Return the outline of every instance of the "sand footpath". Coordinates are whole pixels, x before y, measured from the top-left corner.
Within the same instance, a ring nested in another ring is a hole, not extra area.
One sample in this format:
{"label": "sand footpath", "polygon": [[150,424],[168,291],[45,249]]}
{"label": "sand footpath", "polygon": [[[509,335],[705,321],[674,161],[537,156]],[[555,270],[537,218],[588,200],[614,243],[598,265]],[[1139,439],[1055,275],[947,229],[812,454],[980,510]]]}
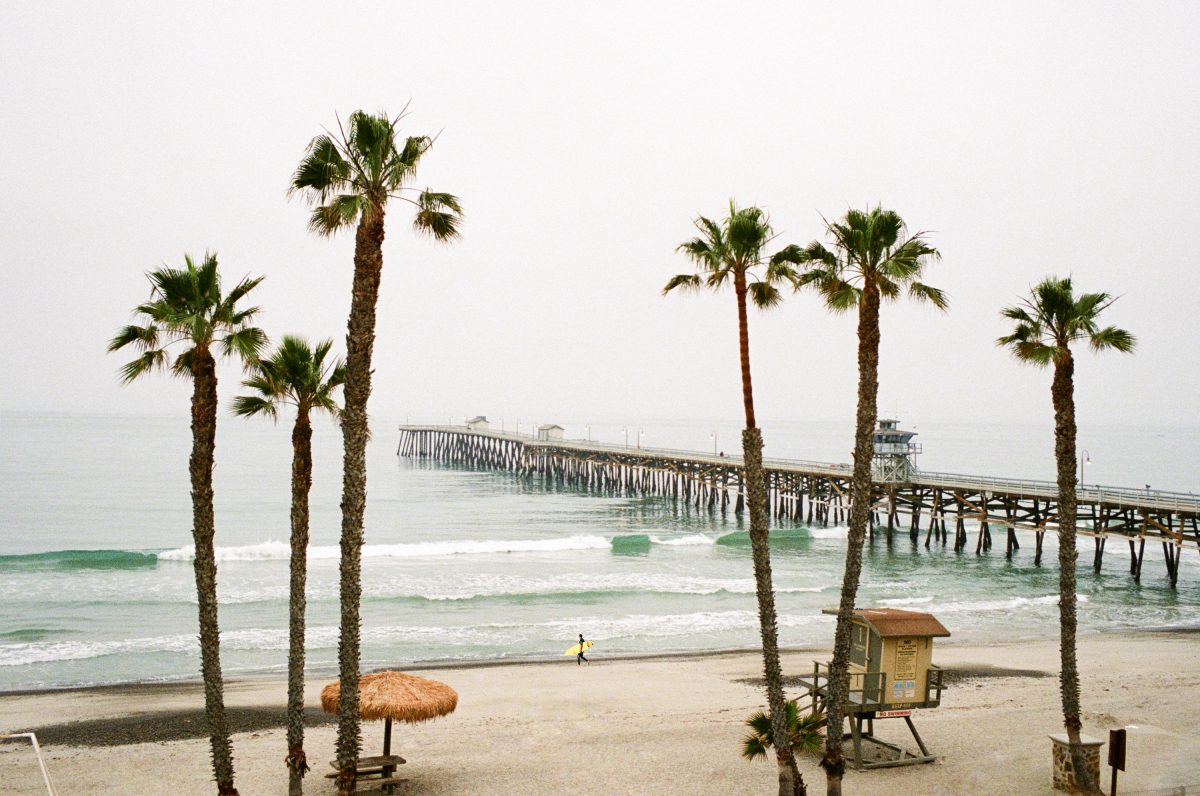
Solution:
{"label": "sand footpath", "polygon": [[[745,716],[766,703],[762,690],[751,683],[761,675],[761,658],[747,653],[631,660],[606,659],[598,646],[591,666],[576,667],[574,661],[434,670],[422,673],[453,685],[461,695],[458,710],[447,718],[395,731],[394,744],[408,760],[401,794],[772,794],[774,764],[746,762],[738,756]],[[1061,731],[1055,640],[992,645],[940,643],[934,662],[950,670],[951,685],[938,709],[918,712],[914,719],[937,763],[847,775],[845,794],[1051,794],[1049,734]],[[198,684],[168,684],[0,696],[0,730],[37,731],[60,794],[213,794]],[[1128,725],[1128,769],[1119,782],[1121,795],[1200,782],[1200,635],[1179,633],[1086,636],[1080,640],[1085,733],[1107,738],[1107,730]],[[282,718],[286,684],[276,679],[230,682],[226,692],[235,728],[234,745],[238,787],[243,796],[286,793]],[[305,744],[314,769],[306,781],[306,794],[335,794],[328,773],[336,729],[314,708]],[[0,795],[45,793],[27,746],[0,746]],[[794,650],[784,655],[785,673],[804,673],[821,653]],[[800,762],[812,794],[824,793],[824,776],[812,759]],[[878,724],[879,735],[912,746],[902,721]],[[383,725],[366,722],[364,749],[378,754]],[[308,687],[309,704],[318,706],[318,691],[328,678],[313,678]]]}

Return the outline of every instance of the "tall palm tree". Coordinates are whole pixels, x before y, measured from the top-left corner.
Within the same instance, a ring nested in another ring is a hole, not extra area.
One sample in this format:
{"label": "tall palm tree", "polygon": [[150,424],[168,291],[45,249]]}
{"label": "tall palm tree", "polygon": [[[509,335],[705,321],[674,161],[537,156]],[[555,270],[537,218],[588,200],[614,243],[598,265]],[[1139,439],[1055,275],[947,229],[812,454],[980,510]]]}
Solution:
{"label": "tall palm tree", "polygon": [[351,114],[344,126],[339,121],[337,133],[325,133],[313,138],[292,179],[289,194],[302,193],[314,207],[309,221],[309,230],[328,237],[352,225],[356,229],[351,304],[348,323],[344,413],[342,420],[344,447],[340,582],[341,620],[339,645],[340,691],[337,754],[339,768],[338,787],[341,794],[353,793],[356,777],[356,762],[361,746],[359,707],[361,556],[366,490],[365,450],[369,435],[367,407],[371,386],[371,360],[375,333],[376,309],[383,264],[382,246],[385,234],[385,212],[391,199],[405,200],[415,206],[413,229],[442,241],[457,239],[463,213],[455,195],[427,190],[412,193],[408,185],[434,140],[426,136],[411,136],[398,141],[400,116],[391,119],[386,113],[369,114],[360,110]]}
{"label": "tall palm tree", "polygon": [[[143,325],[126,325],[107,345],[110,353],[130,345],[143,353],[120,369],[123,382],[128,383],[152,371],[169,369],[174,375],[192,379],[191,423],[193,444],[189,463],[193,512],[194,565],[198,602],[202,676],[214,774],[220,796],[236,795],[230,733],[223,702],[223,683],[220,663],[212,481],[217,413],[216,356],[234,357],[245,363],[254,361],[267,340],[262,330],[251,325],[258,308],[238,308],[238,304],[263,278],[243,279],[227,295],[222,293],[216,253],[207,253],[199,266],[186,254],[184,268],[165,267],[146,274],[152,286],[150,298],[135,309],[135,316]],[[172,358],[166,347],[177,343],[185,347]]]}
{"label": "tall palm tree", "polygon": [[341,411],[332,394],[344,382],[345,372],[342,362],[326,362],[333,340],[326,339],[313,348],[302,338],[285,335],[275,352],[254,364],[251,377],[242,382],[255,393],[236,397],[233,407],[234,414],[245,417],[264,415],[277,420],[280,405],[292,405],[297,413],[292,435],[293,458],[292,467],[291,531],[287,735],[288,748],[285,763],[289,770],[289,793],[296,796],[302,792],[302,778],[309,769],[303,747],[304,719],[305,611],[306,558],[309,538],[309,497],[312,481],[312,428],[310,416],[313,411],[325,411],[337,418]]}
{"label": "tall palm tree", "polygon": [[911,297],[945,310],[947,302],[942,291],[919,282],[927,263],[941,255],[924,240],[924,233],[908,234],[903,221],[897,213],[877,207],[867,211],[849,210],[842,222],[825,222],[832,250],[816,240],[800,251],[798,259],[808,267],[795,281],[797,289],[807,286],[815,288],[833,312],[858,311],[858,363],[859,375],[847,553],[829,677],[828,724],[825,755],[821,763],[826,772],[828,796],[840,796],[845,765],[842,750],[842,729],[848,703],[850,630],[862,565],[862,551],[871,509],[873,433],[877,418],[878,360],[880,337],[879,311],[882,300],[895,300],[905,290]]}
{"label": "tall palm tree", "polygon": [[1085,340],[1095,352],[1110,349],[1130,353],[1135,345],[1135,337],[1127,331],[1113,326],[1099,327],[1098,316],[1116,300],[1105,292],[1074,296],[1071,278],[1049,277],[1032,288],[1030,294],[1017,305],[1003,309],[1001,315],[1015,324],[1012,333],[996,340],[998,345],[1008,347],[1018,360],[1040,367],[1054,366],[1051,394],[1055,420],[1055,448],[1058,489],[1061,687],[1062,706],[1076,781],[1084,792],[1099,793],[1098,784],[1093,782],[1085,762],[1081,743],[1080,690],[1076,653],[1076,469],[1076,427],[1073,378],[1074,366],[1071,343]]}
{"label": "tall palm tree", "polygon": [[763,650],[765,680],[779,774],[779,795],[790,796],[807,792],[788,741],[787,720],[778,645],[777,622],[769,553],[766,485],[762,468],[762,436],[755,419],[749,352],[747,297],[763,310],[777,305],[782,298],[776,283],[795,276],[790,263],[795,262],[796,247],[788,247],[767,258],[763,250],[775,236],[766,213],[757,207],[738,208],[731,200],[728,217],[719,223],[702,216],[693,222],[701,234],[676,248],[694,262],[699,273],[677,275],[669,280],[663,291],[664,295],[676,289],[698,290],[702,286],[717,290],[732,281],[737,304],[741,378],[746,428],[743,432],[744,468],[750,519],[749,525]]}

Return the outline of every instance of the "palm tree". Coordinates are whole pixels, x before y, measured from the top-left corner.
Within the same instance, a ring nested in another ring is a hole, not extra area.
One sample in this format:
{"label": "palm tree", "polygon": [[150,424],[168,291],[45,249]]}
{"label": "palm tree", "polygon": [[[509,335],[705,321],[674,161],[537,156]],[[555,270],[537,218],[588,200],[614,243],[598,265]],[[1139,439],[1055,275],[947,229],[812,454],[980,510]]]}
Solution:
{"label": "palm tree", "polygon": [[[220,796],[236,795],[230,733],[223,702],[223,683],[220,662],[212,480],[217,412],[216,356],[235,357],[245,363],[253,361],[267,341],[262,330],[251,325],[258,308],[239,309],[238,304],[263,278],[244,279],[227,294],[222,293],[216,253],[207,253],[199,266],[186,254],[184,269],[165,267],[146,274],[152,285],[151,298],[137,307],[134,314],[144,325],[127,325],[107,345],[110,353],[129,345],[143,353],[120,370],[124,384],[153,371],[169,369],[174,375],[192,379],[191,424],[193,439],[190,468],[195,553],[194,566],[199,609],[201,664],[214,774]],[[167,347],[176,343],[186,347],[172,359]]]}
{"label": "palm tree", "polygon": [[1098,784],[1092,781],[1084,759],[1080,738],[1080,689],[1076,653],[1076,470],[1076,428],[1073,379],[1074,361],[1070,345],[1077,341],[1086,341],[1094,351],[1113,349],[1127,353],[1133,350],[1136,338],[1127,331],[1113,326],[1101,328],[1097,322],[1098,316],[1116,300],[1107,293],[1094,293],[1074,297],[1071,279],[1050,277],[1033,287],[1029,296],[1019,304],[1002,310],[1002,316],[1015,323],[1012,333],[996,340],[998,345],[1008,347],[1018,360],[1040,367],[1054,366],[1051,395],[1055,419],[1055,448],[1058,490],[1061,686],[1062,706],[1076,780],[1082,792],[1099,793]]}
{"label": "palm tree", "polygon": [[[822,729],[825,725],[825,717],[818,713],[811,713],[801,716],[797,700],[788,700],[786,704],[788,743],[794,754],[799,753],[817,754],[821,748],[823,739]],[[743,738],[741,756],[751,761],[766,756],[768,748],[772,746],[772,727],[770,715],[758,710],[745,722],[751,731]]]}
{"label": "palm tree", "polygon": [[871,507],[873,442],[872,437],[877,418],[878,360],[880,337],[879,312],[882,300],[895,300],[905,289],[911,297],[943,309],[948,305],[943,292],[918,281],[927,263],[941,255],[924,241],[924,232],[908,235],[903,221],[897,213],[877,207],[867,211],[849,210],[842,222],[825,222],[833,250],[816,241],[799,251],[798,259],[809,267],[794,281],[798,289],[809,285],[817,290],[833,312],[858,311],[858,361],[859,375],[849,527],[846,562],[835,634],[834,651],[829,673],[828,726],[825,755],[821,763],[826,772],[828,796],[840,796],[845,765],[842,753],[842,728],[848,701],[850,630],[862,565],[862,552]]}
{"label": "palm tree", "polygon": [[310,230],[326,237],[352,225],[356,228],[351,305],[348,323],[344,413],[342,420],[344,451],[340,579],[341,623],[339,645],[340,691],[337,754],[339,768],[338,787],[341,794],[353,793],[356,777],[356,762],[361,746],[359,700],[361,553],[366,492],[365,448],[369,437],[368,406],[377,303],[383,264],[382,246],[385,234],[385,212],[390,199],[406,200],[415,206],[413,228],[442,242],[458,238],[462,212],[456,196],[425,190],[410,196],[408,186],[422,157],[434,143],[428,136],[411,136],[398,142],[400,117],[356,111],[334,133],[326,133],[313,138],[293,177],[289,193],[301,193],[314,205],[309,224]]}
{"label": "palm tree", "polygon": [[766,214],[758,207],[737,208],[731,200],[728,218],[719,223],[702,216],[693,222],[701,234],[676,248],[696,264],[699,273],[676,275],[664,286],[664,295],[678,288],[696,290],[703,286],[717,291],[732,280],[737,305],[741,378],[746,427],[743,433],[744,471],[750,516],[749,535],[751,541],[764,661],[764,672],[778,766],[780,796],[804,793],[804,785],[796,770],[793,753],[787,742],[786,713],[778,646],[777,622],[769,554],[766,484],[762,468],[762,436],[755,419],[748,341],[747,296],[761,309],[773,307],[782,299],[775,283],[795,276],[789,263],[794,262],[795,247],[788,247],[766,259],[763,250],[775,236]]}
{"label": "palm tree", "polygon": [[236,397],[233,407],[234,414],[245,417],[264,415],[277,420],[280,404],[295,406],[296,418],[292,434],[293,460],[292,467],[291,534],[287,732],[288,749],[285,763],[289,770],[289,793],[296,796],[302,792],[302,778],[309,769],[303,748],[304,718],[305,610],[306,559],[309,536],[309,494],[312,482],[312,429],[310,415],[313,410],[328,412],[336,418],[341,412],[332,394],[344,381],[345,374],[342,362],[326,362],[333,340],[320,341],[314,350],[302,337],[284,336],[277,350],[268,358],[255,362],[251,376],[242,383],[255,394]]}

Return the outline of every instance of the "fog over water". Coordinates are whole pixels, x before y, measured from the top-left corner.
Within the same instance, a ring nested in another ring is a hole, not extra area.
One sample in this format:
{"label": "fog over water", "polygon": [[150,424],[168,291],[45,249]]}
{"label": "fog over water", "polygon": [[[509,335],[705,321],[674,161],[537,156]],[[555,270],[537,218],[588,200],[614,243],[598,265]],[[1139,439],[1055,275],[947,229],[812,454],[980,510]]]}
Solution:
{"label": "fog over water", "polygon": [[[164,378],[121,389],[115,373],[125,358],[102,350],[148,289],[142,272],[212,248],[228,276],[267,274],[256,296],[267,331],[343,339],[348,306],[352,234],[325,241],[306,232],[307,207],[283,194],[309,139],[354,109],[398,111],[412,100],[407,132],[439,134],[415,184],[458,194],[467,213],[461,242],[443,247],[413,236],[403,202],[389,214],[372,411],[383,417],[497,414],[512,417],[720,419],[736,428],[740,405],[732,297],[659,296],[664,282],[689,266],[675,251],[697,214],[720,215],[731,197],[768,208],[782,244],[818,238],[822,219],[880,202],[929,235],[944,256],[927,277],[952,297],[949,314],[902,305],[884,308],[880,406],[918,424],[1049,422],[1049,375],[1016,364],[992,343],[1006,329],[997,312],[1048,273],[1073,273],[1079,288],[1120,295],[1108,318],[1139,335],[1137,355],[1082,356],[1077,370],[1082,423],[1192,424],[1200,414],[1200,338],[1190,330],[1200,293],[1190,261],[1200,242],[1193,209],[1200,204],[1200,52],[1193,43],[1200,7],[1190,3],[1054,5],[1035,3],[829,7],[763,2],[739,6],[609,3],[589,9],[546,2],[480,6],[357,4],[334,15],[318,4],[8,4],[0,14],[0,151],[5,152],[5,189],[0,195],[1,408],[162,414],[186,411],[187,386]],[[751,345],[759,415],[787,420],[852,420],[855,379],[853,318],[828,316],[812,296],[799,296],[751,322]]]}

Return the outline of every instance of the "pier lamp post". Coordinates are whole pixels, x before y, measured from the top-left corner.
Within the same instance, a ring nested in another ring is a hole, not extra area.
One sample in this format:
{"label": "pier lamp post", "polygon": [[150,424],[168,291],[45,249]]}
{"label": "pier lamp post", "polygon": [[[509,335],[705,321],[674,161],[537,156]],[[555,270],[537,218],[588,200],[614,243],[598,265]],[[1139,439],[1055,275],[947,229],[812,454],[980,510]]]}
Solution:
{"label": "pier lamp post", "polygon": [[1084,483],[1084,466],[1091,463],[1090,455],[1086,449],[1081,454],[1080,465],[1079,488],[1082,490]]}
{"label": "pier lamp post", "polygon": [[624,440],[624,447],[628,450],[628,432],[627,427],[623,427],[622,432]]}
{"label": "pier lamp post", "polygon": [[637,449],[641,450],[641,441],[644,434],[644,430],[639,428],[637,436]]}
{"label": "pier lamp post", "polygon": [[710,438],[713,443],[713,455],[716,456],[718,451],[717,446],[717,433],[714,429],[710,434]]}
{"label": "pier lamp post", "polygon": [[590,424],[586,424],[585,426],[586,432],[586,439],[589,443],[590,441]]}

